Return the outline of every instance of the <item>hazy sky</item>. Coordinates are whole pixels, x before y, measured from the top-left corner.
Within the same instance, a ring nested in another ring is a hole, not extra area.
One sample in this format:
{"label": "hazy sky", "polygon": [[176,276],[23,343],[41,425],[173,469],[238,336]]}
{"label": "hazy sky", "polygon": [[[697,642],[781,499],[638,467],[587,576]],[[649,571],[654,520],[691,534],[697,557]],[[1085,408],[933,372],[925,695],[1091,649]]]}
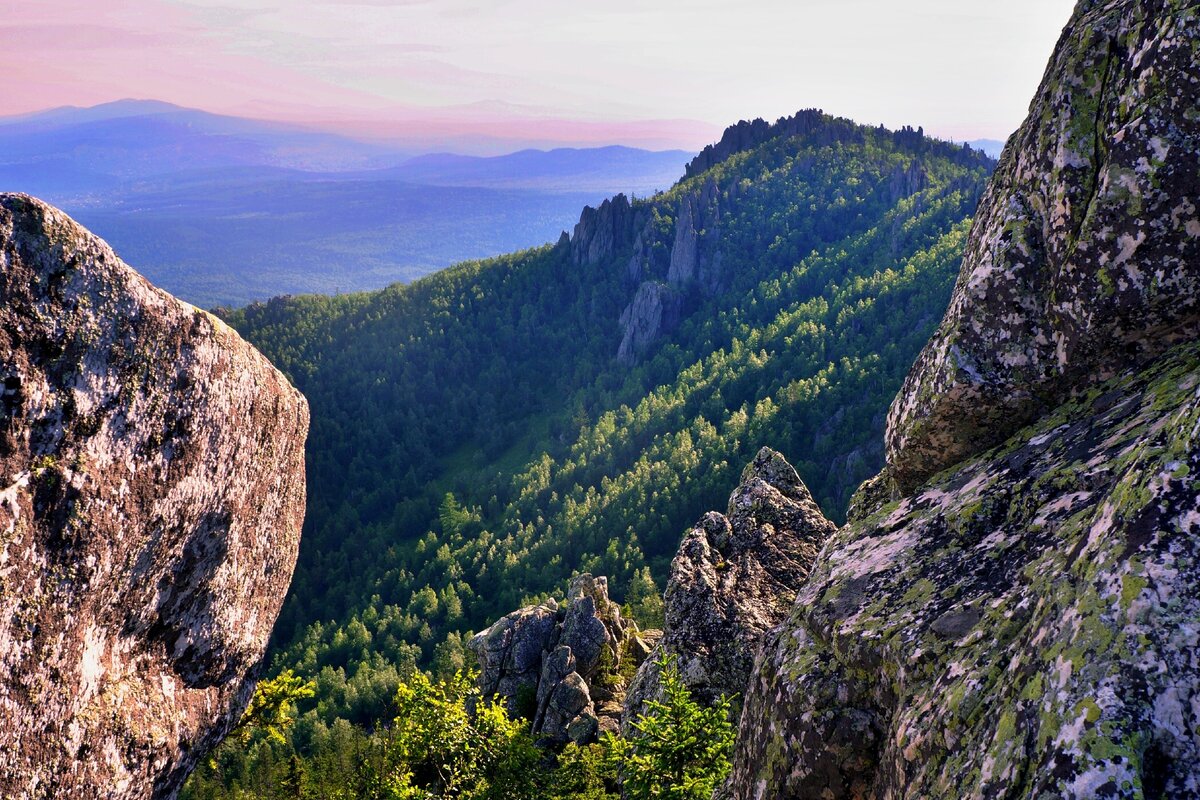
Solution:
{"label": "hazy sky", "polygon": [[710,139],[713,130],[743,118],[774,118],[812,105],[867,123],[924,125],[931,132],[955,138],[1004,137],[1020,123],[1073,1],[1060,0],[495,0],[0,0],[0,64],[4,77],[0,116],[60,105],[88,105],[124,97],[154,98],[212,110],[278,118],[375,121],[428,117],[517,118],[545,117],[602,122],[618,137],[621,125],[636,120],[685,120],[698,122],[666,127],[692,147]]}

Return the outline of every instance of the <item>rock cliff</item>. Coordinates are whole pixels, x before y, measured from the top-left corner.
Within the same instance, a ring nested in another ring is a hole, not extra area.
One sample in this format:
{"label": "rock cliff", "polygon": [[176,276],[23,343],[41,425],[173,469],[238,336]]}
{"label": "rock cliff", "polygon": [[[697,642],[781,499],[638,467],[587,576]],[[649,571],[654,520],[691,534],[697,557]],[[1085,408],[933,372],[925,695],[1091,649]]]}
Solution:
{"label": "rock cliff", "polygon": [[901,492],[911,491],[936,472],[1000,442],[1083,388],[1111,378],[1131,365],[1146,364],[1172,346],[1200,334],[1200,195],[1196,153],[1200,150],[1200,64],[1196,5],[1182,0],[1154,0],[1150,2],[1081,2],[1060,42],[1024,126],[1011,138],[979,210],[949,311],[891,408],[887,437],[888,464]]}
{"label": "rock cliff", "polygon": [[24,195],[0,195],[0,795],[9,798],[140,798],[173,796],[191,767],[229,731],[244,707],[294,566],[304,507],[304,443],[308,422],[307,403],[267,361],[222,322],[157,290],[64,214]]}
{"label": "rock cliff", "polygon": [[1192,2],[1083,1],[1067,27],[1025,125],[1010,144],[978,216],[950,309],[891,409],[886,472],[860,489],[845,525],[825,545],[787,620],[768,635],[750,681],[726,798],[1072,798],[1200,798],[1200,486],[1194,477],[1200,464],[1200,224],[1197,214],[1200,84],[1200,8]]}
{"label": "rock cliff", "polygon": [[1056,797],[1194,797],[1200,788],[1200,640],[1200,489],[1193,478],[1200,463],[1200,347],[1187,345],[1145,371],[1096,389],[1064,407],[992,452],[964,463],[913,495],[837,532],[818,561],[788,621],[768,636],[745,705],[730,795],[737,798]]}
{"label": "rock cliff", "polygon": [[665,623],[661,643],[637,671],[626,697],[623,727],[643,713],[646,699],[659,699],[659,655],[674,656],[682,678],[697,699],[712,705],[721,695],[735,697],[735,707],[740,707],[756,654],[767,631],[784,620],[824,540],[835,531],[835,526],[826,520],[792,467],[777,452],[764,448],[746,468],[725,514],[709,513],[686,535],[672,564],[664,599]]}

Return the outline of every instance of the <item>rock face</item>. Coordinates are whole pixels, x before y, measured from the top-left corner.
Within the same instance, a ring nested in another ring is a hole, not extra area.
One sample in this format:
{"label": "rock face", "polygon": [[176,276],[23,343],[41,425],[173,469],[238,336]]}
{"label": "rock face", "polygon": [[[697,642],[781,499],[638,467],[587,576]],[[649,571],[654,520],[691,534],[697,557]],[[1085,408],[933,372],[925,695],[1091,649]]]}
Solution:
{"label": "rock face", "polygon": [[716,295],[726,278],[722,268],[723,257],[720,247],[721,191],[714,180],[704,184],[680,190],[677,197],[665,202],[675,217],[668,229],[660,229],[655,218],[651,217],[634,240],[632,256],[627,268],[627,281],[637,287],[632,299],[620,317],[622,339],[618,349],[618,360],[632,364],[657,341],[677,328],[696,297]]}
{"label": "rock face", "polygon": [[719,289],[723,276],[721,269],[722,255],[719,248],[720,234],[720,220],[719,191],[715,181],[709,180],[699,191],[687,193],[681,198],[675,226],[675,239],[671,252],[667,281],[672,287],[685,288],[694,283],[705,295],[715,294]]}
{"label": "rock face", "polygon": [[1193,2],[1086,1],[1075,12],[1026,123],[1008,149],[979,215],[948,315],[894,403],[888,431],[889,468],[858,491],[845,526],[825,546],[787,621],[768,635],[748,689],[731,777],[721,795],[742,800],[817,798],[1196,798],[1200,793],[1200,467],[1200,267],[1197,174],[1200,10]]}
{"label": "rock face", "polygon": [[594,741],[600,731],[617,729],[620,710],[619,698],[614,698],[609,682],[624,658],[629,657],[627,644],[636,637],[636,624],[622,619],[618,605],[608,599],[606,578],[583,574],[573,579],[562,608],[556,602],[525,608],[507,615],[467,644],[479,661],[479,684],[483,694],[504,699],[511,714],[530,717],[534,734],[554,743]]}
{"label": "rock face", "polygon": [[591,265],[599,263],[631,245],[634,228],[634,210],[625,195],[620,194],[606,200],[597,208],[585,207],[571,237],[572,258],[576,265]]}
{"label": "rock face", "polygon": [[737,707],[748,683],[755,656],[767,631],[785,619],[822,544],[836,528],[824,517],[796,473],[781,455],[765,447],[745,469],[740,485],[731,496],[727,514],[709,513],[686,535],[673,562],[665,595],[665,627],[658,649],[640,666],[626,697],[623,727],[643,712],[646,699],[660,699],[658,656],[675,656],[681,677],[698,699],[710,705],[722,695],[739,695]]}
{"label": "rock face", "polygon": [[118,259],[108,247],[56,210],[23,195],[0,195],[0,795],[9,798],[171,798],[192,766],[228,732],[250,698],[252,671],[260,661],[294,567],[304,507],[303,447],[308,425],[307,403],[267,361],[222,322],[157,290]]}
{"label": "rock face", "polygon": [[623,334],[618,350],[618,359],[625,363],[633,363],[640,354],[667,332],[674,330],[682,319],[683,298],[680,293],[665,283],[647,280],[640,285],[633,299],[620,318],[620,324]]}
{"label": "rock face", "polygon": [[1101,2],[1081,1],[1056,52],[1025,124],[1010,142],[976,217],[962,272],[946,316],[891,409],[887,438],[890,471],[901,492],[911,491],[936,472],[1000,442],[1083,387],[1107,380],[1131,364],[1146,364],[1172,346],[1200,334],[1200,196],[1196,154],[1200,149],[1200,59],[1197,54],[1200,9],[1185,0]]}
{"label": "rock face", "polygon": [[728,796],[738,798],[1053,797],[1195,797],[1200,790],[1200,493],[1194,477],[1200,467],[1200,349],[1190,344],[1145,372],[1089,393],[988,455],[967,462],[914,495],[838,532],[819,559],[788,621],[769,635],[749,689]]}

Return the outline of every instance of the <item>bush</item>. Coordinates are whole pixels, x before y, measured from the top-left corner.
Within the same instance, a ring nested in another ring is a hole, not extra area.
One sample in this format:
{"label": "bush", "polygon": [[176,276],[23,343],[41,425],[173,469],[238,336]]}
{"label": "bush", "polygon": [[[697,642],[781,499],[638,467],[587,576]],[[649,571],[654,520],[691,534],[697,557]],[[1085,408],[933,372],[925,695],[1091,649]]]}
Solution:
{"label": "bush", "polygon": [[674,657],[661,656],[659,660],[663,701],[647,701],[648,711],[632,723],[633,730],[627,740],[609,736],[605,742],[617,764],[625,793],[629,800],[708,800],[729,773],[731,752],[735,734],[730,718],[730,700],[724,697],[712,708],[703,707],[694,700],[679,674]]}

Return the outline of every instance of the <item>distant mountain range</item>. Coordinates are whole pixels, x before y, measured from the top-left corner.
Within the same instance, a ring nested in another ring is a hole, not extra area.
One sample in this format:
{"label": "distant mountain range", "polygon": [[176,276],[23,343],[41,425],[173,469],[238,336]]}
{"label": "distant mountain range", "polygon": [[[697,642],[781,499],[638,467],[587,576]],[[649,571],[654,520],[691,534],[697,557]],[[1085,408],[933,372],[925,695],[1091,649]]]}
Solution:
{"label": "distant mountain range", "polygon": [[415,278],[451,264],[542,244],[574,225],[580,207],[620,192],[647,195],[671,185],[691,153],[614,147],[531,150],[491,157],[415,153],[404,148],[286,124],[218,115],[154,101],[126,100],[89,108],[63,108],[0,120],[0,189],[34,194],[63,208],[104,238],[155,283],[200,306],[237,305],[281,294],[367,290]]}
{"label": "distant mountain range", "polygon": [[969,146],[986,154],[995,159],[999,158],[1002,152],[1006,142],[1002,140],[988,139],[978,139],[967,142]]}

